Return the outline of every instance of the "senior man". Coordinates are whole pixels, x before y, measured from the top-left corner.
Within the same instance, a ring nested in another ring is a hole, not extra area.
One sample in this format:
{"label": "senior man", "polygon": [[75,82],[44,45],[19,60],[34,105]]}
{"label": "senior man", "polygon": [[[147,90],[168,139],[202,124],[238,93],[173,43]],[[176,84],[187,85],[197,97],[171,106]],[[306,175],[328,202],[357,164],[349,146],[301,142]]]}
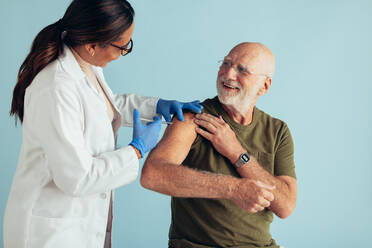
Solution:
{"label": "senior man", "polygon": [[289,129],[283,121],[272,117],[255,107],[257,99],[268,91],[271,85],[276,62],[272,53],[264,44],[246,42],[235,46],[223,60],[218,72],[217,83],[218,97],[203,101],[203,114],[186,114],[184,123],[174,119],[172,125],[168,126],[162,139],[148,157],[142,170],[141,183],[143,187],[172,196],[172,219],[169,235],[169,247],[177,248],[186,247],[204,248],[211,247],[234,247],[238,248],[269,247],[279,247],[270,234],[270,226],[274,213],[281,218],[287,218],[294,210],[297,196],[297,186],[294,167],[294,152],[293,143]]}

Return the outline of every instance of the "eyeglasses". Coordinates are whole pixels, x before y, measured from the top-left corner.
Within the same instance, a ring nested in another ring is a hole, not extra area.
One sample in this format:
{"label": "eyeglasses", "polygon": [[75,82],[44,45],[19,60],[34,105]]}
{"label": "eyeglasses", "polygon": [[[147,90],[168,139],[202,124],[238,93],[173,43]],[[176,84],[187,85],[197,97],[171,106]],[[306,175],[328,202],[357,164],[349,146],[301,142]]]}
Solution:
{"label": "eyeglasses", "polygon": [[124,56],[128,54],[132,51],[133,47],[133,42],[131,38],[130,41],[125,45],[121,47],[113,44],[111,43],[110,45],[121,50],[121,55]]}
{"label": "eyeglasses", "polygon": [[272,76],[266,74],[256,73],[251,72],[247,69],[245,65],[241,64],[233,64],[231,60],[223,59],[225,60],[222,60],[218,61],[220,65],[220,69],[227,70],[232,67],[236,72],[244,76],[250,75],[254,75],[270,77]]}

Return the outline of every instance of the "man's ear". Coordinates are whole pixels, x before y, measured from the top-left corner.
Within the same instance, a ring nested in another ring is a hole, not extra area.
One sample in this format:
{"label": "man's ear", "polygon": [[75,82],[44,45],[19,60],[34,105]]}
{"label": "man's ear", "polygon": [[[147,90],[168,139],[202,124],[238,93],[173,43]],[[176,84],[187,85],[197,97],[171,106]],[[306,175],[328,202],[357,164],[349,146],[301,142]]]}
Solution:
{"label": "man's ear", "polygon": [[264,94],[268,91],[271,86],[272,82],[272,78],[268,77],[265,80],[264,84],[263,85],[260,89],[258,93],[259,97],[260,96]]}

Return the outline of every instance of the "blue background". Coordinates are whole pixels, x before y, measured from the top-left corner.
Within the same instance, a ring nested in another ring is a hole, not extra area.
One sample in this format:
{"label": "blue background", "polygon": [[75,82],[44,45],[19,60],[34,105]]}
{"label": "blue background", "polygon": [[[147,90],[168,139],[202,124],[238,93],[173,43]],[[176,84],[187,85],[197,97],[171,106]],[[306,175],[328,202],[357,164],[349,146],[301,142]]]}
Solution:
{"label": "blue background", "polygon": [[[105,76],[113,91],[155,96],[171,99],[188,100],[209,98],[216,94],[215,83],[218,67],[217,62],[236,44],[243,41],[259,41],[267,45],[276,55],[277,65],[272,87],[268,93],[259,100],[257,105],[266,112],[287,122],[294,138],[296,169],[298,180],[298,200],[295,212],[287,219],[274,219],[272,234],[279,244],[289,247],[370,247],[372,212],[372,160],[371,101],[372,37],[371,31],[372,17],[372,1],[285,1],[191,0],[185,1],[163,0],[131,0],[135,12],[134,53],[109,64],[105,69]],[[12,92],[19,67],[29,50],[32,40],[43,27],[61,18],[70,1],[63,0],[55,1],[38,0],[30,1],[1,0],[0,19],[1,36],[0,43],[1,54],[0,65],[1,74],[0,93],[0,125],[1,131],[0,148],[0,201],[1,223],[21,144],[21,127],[14,128],[14,120],[8,116]],[[114,234],[114,247],[166,247],[170,215],[170,197],[143,189],[137,181],[116,191]],[[131,138],[131,128],[123,128],[120,132],[119,144],[127,144]]]}

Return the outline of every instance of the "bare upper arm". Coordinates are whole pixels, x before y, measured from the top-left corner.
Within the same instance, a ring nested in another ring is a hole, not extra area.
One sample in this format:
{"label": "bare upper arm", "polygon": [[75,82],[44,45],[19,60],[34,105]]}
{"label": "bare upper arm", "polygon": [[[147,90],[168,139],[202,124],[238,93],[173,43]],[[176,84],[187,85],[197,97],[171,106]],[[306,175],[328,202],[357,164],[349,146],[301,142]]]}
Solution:
{"label": "bare upper arm", "polygon": [[169,125],[166,129],[164,134],[162,138],[154,149],[152,150],[147,159],[147,161],[151,162],[151,160],[158,160],[158,159],[172,163],[177,164],[181,164],[184,160],[189,152],[191,147],[197,136],[195,129],[197,126],[194,122],[194,114],[190,113],[184,113],[184,122],[180,121],[176,118],[173,119],[173,124]]}

